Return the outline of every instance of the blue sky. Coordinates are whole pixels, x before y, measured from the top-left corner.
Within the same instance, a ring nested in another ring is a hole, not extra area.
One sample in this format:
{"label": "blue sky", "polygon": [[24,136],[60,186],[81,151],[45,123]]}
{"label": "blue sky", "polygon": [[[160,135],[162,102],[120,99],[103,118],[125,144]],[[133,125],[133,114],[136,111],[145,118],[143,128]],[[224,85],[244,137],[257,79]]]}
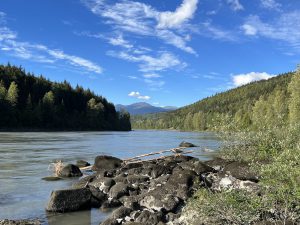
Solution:
{"label": "blue sky", "polygon": [[300,1],[296,0],[149,0],[56,0],[0,0],[0,63],[22,65],[27,71],[42,74],[51,80],[58,81],[67,80],[73,85],[79,84],[105,97],[113,103],[129,104],[140,101],[146,101],[157,106],[183,106],[219,92],[256,80],[269,78],[280,73],[294,70],[300,61]]}

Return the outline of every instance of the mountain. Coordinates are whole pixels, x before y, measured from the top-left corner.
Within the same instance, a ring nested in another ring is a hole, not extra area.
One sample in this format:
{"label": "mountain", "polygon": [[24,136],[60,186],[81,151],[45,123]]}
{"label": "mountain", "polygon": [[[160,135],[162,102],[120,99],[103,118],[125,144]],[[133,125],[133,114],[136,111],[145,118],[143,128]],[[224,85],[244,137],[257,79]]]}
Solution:
{"label": "mountain", "polygon": [[148,129],[168,129],[191,130],[210,130],[217,129],[223,126],[232,126],[238,129],[247,129],[245,128],[255,129],[260,126],[266,127],[270,124],[275,124],[287,122],[289,92],[288,91],[288,85],[294,72],[290,72],[282,74],[267,80],[258,81],[211,96],[189,105],[170,112],[165,112],[146,115],[136,115],[131,118],[133,128]]}
{"label": "mountain", "polygon": [[115,105],[117,111],[121,111],[123,109],[128,112],[132,115],[138,115],[149,114],[153,113],[166,112],[177,109],[177,108],[172,106],[162,107],[156,107],[148,103],[144,102],[140,102],[129,105],[123,105],[119,104]]}
{"label": "mountain", "polygon": [[32,74],[28,73],[22,68],[9,65],[0,65],[0,130],[131,130],[130,117],[129,113],[120,113],[116,112],[114,105],[108,102],[104,97],[96,95],[88,89],[86,90],[79,86],[73,88],[66,80],[62,83],[52,82],[41,76],[37,77]]}

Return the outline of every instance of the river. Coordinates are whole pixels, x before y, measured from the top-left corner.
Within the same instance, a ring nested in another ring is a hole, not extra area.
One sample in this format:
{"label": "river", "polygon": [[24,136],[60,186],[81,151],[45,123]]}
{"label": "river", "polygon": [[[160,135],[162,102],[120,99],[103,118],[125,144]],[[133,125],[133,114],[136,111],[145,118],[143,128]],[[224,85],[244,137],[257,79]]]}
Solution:
{"label": "river", "polygon": [[68,179],[50,182],[40,179],[53,173],[48,169],[50,164],[57,160],[61,160],[65,163],[76,163],[76,160],[80,159],[88,161],[92,164],[94,160],[95,156],[103,154],[110,155],[121,158],[126,158],[137,155],[176,147],[182,141],[191,142],[201,147],[194,148],[192,155],[204,160],[211,158],[213,153],[204,151],[205,148],[210,149],[215,151],[219,148],[220,142],[216,136],[212,133],[165,131],[151,131],[139,130],[130,132],[0,132],[0,219],[14,219],[41,218],[44,224],[55,225],[69,224],[76,225],[88,224],[97,225],[108,215],[97,209],[87,211],[63,214],[47,214],[44,210],[52,190],[68,187],[79,179]]}

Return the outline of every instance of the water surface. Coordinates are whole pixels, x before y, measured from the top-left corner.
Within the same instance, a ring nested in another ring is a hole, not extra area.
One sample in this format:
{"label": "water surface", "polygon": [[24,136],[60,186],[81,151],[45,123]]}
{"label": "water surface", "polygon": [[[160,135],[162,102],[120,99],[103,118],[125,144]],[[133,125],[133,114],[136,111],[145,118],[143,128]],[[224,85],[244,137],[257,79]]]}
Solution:
{"label": "water surface", "polygon": [[40,179],[43,177],[51,175],[51,171],[48,170],[50,164],[57,160],[61,160],[65,163],[75,163],[79,158],[93,163],[95,156],[103,154],[110,155],[124,159],[130,157],[146,153],[177,147],[180,142],[184,140],[200,146],[199,148],[194,148],[192,155],[196,156],[204,160],[211,158],[212,153],[208,153],[202,150],[207,149],[217,150],[220,143],[217,137],[212,133],[187,132],[167,131],[147,131],[140,130],[129,132],[17,132],[0,132],[0,219],[42,218],[45,224],[55,225],[66,224],[80,225],[85,224],[97,225],[108,215],[96,209],[87,211],[64,214],[46,214],[44,209],[52,190],[67,187],[78,179],[69,179],[52,182],[48,182]]}

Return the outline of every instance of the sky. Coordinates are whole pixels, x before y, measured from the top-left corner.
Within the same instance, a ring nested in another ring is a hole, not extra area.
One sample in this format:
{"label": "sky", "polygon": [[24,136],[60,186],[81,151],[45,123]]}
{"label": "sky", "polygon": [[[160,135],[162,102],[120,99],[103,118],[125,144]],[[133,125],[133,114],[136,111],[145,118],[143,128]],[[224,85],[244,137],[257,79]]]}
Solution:
{"label": "sky", "polygon": [[294,70],[300,62],[300,0],[294,0],[118,0],[0,0],[0,64],[10,64],[20,66],[37,75],[41,74],[53,81],[69,81],[74,87],[78,84],[103,96],[115,104],[128,104],[144,101],[157,106],[183,106],[223,91],[243,85],[256,80],[265,79]]}

